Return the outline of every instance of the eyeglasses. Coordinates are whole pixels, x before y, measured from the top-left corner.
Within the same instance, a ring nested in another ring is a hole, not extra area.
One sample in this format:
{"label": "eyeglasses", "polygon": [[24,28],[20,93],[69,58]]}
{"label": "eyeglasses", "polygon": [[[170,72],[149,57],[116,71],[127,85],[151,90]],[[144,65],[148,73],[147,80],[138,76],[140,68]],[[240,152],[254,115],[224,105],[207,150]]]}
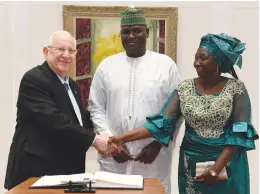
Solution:
{"label": "eyeglasses", "polygon": [[56,47],[48,46],[46,47],[57,50],[60,54],[64,54],[66,51],[67,50],[69,51],[67,52],[71,55],[76,55],[78,51],[76,48],[75,50],[71,49],[60,48]]}

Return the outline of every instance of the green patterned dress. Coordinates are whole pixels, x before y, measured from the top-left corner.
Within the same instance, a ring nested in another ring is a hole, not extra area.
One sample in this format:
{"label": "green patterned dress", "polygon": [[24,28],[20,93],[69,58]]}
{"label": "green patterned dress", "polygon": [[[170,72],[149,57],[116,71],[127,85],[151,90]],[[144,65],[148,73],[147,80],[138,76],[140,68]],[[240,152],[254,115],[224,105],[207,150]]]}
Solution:
{"label": "green patterned dress", "polygon": [[[246,151],[255,149],[254,140],[258,139],[258,135],[251,123],[251,108],[249,96],[242,81],[235,79],[229,79],[221,92],[215,95],[200,95],[196,90],[194,79],[184,80],[171,95],[166,103],[160,113],[147,118],[145,126],[157,140],[168,146],[169,141],[173,138],[174,131],[182,118],[185,118],[185,133],[180,150],[178,178],[179,188],[179,194],[250,194],[250,190],[249,171],[247,155]],[[210,161],[215,161],[219,156],[226,145],[239,146],[240,149],[226,166],[228,176],[228,180],[218,182],[217,184],[211,185],[201,182],[194,181],[196,170],[196,163]]]}

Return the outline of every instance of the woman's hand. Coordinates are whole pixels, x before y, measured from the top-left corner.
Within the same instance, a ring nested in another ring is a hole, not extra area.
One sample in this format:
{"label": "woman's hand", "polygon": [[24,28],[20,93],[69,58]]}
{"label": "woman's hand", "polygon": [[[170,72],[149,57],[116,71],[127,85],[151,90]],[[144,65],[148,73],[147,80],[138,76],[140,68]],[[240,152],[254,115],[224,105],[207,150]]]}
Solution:
{"label": "woman's hand", "polygon": [[115,145],[119,146],[123,145],[123,143],[122,139],[118,136],[111,136],[110,138],[109,136],[108,145],[109,146],[113,146],[111,145],[115,146]]}
{"label": "woman's hand", "polygon": [[109,137],[107,144],[107,146],[111,152],[111,155],[117,155],[121,153],[121,150],[123,143],[120,138],[119,136],[113,136]]}
{"label": "woman's hand", "polygon": [[218,175],[214,176],[211,175],[210,171],[206,171],[200,175],[195,177],[195,180],[198,181],[202,181],[208,184],[216,184],[218,181]]}
{"label": "woman's hand", "polygon": [[212,171],[213,169],[213,174],[216,173],[216,177],[215,175],[213,176],[210,172],[210,170],[206,171],[202,174],[194,178],[198,181],[204,180],[205,183],[214,184],[220,180],[226,180],[229,178],[226,176],[219,176],[219,175],[223,168],[225,168],[232,158],[236,153],[239,149],[239,147],[237,146],[225,146],[222,152],[211,168]]}

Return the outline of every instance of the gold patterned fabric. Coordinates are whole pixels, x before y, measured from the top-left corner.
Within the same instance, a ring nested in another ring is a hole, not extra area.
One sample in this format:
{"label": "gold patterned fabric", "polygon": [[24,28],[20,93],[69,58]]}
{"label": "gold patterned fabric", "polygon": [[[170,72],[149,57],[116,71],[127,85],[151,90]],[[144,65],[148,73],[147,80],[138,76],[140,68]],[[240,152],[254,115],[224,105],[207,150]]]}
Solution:
{"label": "gold patterned fabric", "polygon": [[[180,149],[178,174],[179,194],[250,194],[250,189],[249,170],[247,156],[246,152],[255,148],[255,142],[259,137],[251,122],[251,108],[250,99],[247,91],[242,81],[235,79],[228,79],[227,83],[220,93],[213,95],[202,95],[197,92],[193,78],[182,82],[172,94],[160,112],[154,116],[148,117],[145,126],[157,140],[164,144],[168,144],[169,140],[177,130],[176,122],[183,116],[185,120],[185,132]],[[194,180],[196,173],[196,163],[210,161],[216,161],[219,156],[222,152],[225,146],[238,146],[239,150],[232,158],[226,167],[228,176],[228,180],[220,181],[216,184],[212,185],[199,181]]]}
{"label": "gold patterned fabric", "polygon": [[244,85],[241,81],[234,79],[229,79],[221,93],[217,95],[198,95],[195,88],[194,79],[190,79],[181,83],[178,88],[181,107],[181,111],[184,117],[186,122],[193,128],[200,137],[209,138],[218,138],[223,133],[223,129],[232,112],[233,95],[238,94],[243,93],[244,89]]}

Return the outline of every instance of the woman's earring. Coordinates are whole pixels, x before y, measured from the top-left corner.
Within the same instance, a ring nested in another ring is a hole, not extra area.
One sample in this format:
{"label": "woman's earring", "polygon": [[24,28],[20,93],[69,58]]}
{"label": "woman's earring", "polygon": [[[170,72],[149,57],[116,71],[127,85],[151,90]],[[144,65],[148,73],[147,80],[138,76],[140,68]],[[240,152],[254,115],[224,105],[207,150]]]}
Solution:
{"label": "woman's earring", "polygon": [[219,73],[219,66],[217,64],[217,73]]}

